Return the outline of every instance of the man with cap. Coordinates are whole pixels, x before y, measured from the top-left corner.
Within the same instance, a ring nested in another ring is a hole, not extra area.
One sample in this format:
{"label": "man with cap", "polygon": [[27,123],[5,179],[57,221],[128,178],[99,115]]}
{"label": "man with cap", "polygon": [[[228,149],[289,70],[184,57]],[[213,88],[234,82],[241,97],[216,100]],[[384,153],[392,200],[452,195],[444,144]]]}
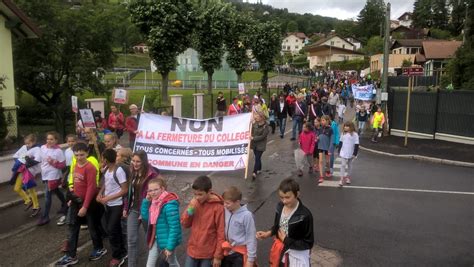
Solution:
{"label": "man with cap", "polygon": [[133,148],[135,143],[136,133],[138,128],[139,114],[140,116],[139,111],[137,105],[133,104],[132,103],[129,107],[129,108],[131,115],[126,118],[125,127],[125,128],[129,135],[129,145],[132,149]]}

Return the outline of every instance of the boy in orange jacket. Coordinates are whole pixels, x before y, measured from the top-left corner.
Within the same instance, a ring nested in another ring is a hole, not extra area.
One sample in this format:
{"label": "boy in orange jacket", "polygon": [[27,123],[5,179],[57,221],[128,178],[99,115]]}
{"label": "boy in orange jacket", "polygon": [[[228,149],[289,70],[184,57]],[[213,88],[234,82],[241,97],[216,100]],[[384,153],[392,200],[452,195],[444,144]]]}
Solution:
{"label": "boy in orange jacket", "polygon": [[194,192],[194,196],[187,208],[181,216],[181,223],[184,228],[191,228],[191,232],[187,246],[187,253],[185,267],[220,267],[223,256],[222,244],[224,241],[224,209],[222,197],[212,192],[212,183],[209,177],[205,176],[199,176],[193,183],[192,188]]}

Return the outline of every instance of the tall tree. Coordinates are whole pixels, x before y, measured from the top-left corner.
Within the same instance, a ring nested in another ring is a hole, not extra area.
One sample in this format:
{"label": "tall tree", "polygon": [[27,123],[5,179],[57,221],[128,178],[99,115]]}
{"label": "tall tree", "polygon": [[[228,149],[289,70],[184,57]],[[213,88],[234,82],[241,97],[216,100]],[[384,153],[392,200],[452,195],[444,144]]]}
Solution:
{"label": "tall tree", "polygon": [[367,0],[366,4],[360,12],[358,16],[358,30],[360,34],[360,38],[366,41],[372,36],[377,35],[381,36],[383,31],[384,20],[385,12],[385,5],[383,0]]}
{"label": "tall tree", "polygon": [[223,3],[219,0],[209,0],[207,1],[198,1],[196,8],[199,14],[197,20],[193,43],[193,47],[197,50],[201,69],[207,73],[208,79],[208,93],[212,94],[212,77],[215,70],[220,68],[225,51],[224,48],[224,39],[228,33],[230,22],[229,18],[232,8],[231,4],[227,3]]}
{"label": "tall tree", "polygon": [[129,6],[129,10],[132,15],[132,20],[138,27],[146,39],[149,49],[149,53],[158,71],[162,76],[162,101],[168,103],[168,87],[169,73],[177,67],[177,56],[188,48],[191,43],[191,35],[194,28],[195,20],[195,13],[192,4],[186,0],[172,0],[150,1],[141,0],[133,3]]}
{"label": "tall tree", "polygon": [[429,28],[432,26],[433,22],[432,4],[432,0],[415,0],[414,4],[413,19],[413,26],[416,28]]}
{"label": "tall tree", "polygon": [[458,35],[462,32],[464,24],[466,12],[466,0],[450,0],[451,15],[450,26],[449,24],[449,29],[453,35],[457,36]]}
{"label": "tall tree", "polygon": [[250,45],[251,39],[251,32],[256,22],[252,20],[250,16],[233,11],[229,15],[230,22],[229,26],[229,30],[225,38],[225,44],[227,52],[228,52],[226,60],[230,67],[236,71],[238,83],[242,83],[242,74],[245,70],[248,65],[250,60],[247,54],[247,48],[248,50]]}
{"label": "tall tree", "polygon": [[474,86],[474,65],[472,64],[474,61],[474,18],[473,20],[474,12],[474,3],[467,3],[466,23],[464,31],[464,42],[461,48],[457,49],[456,56],[451,63],[450,74],[453,84],[456,89],[468,89],[473,90]]}
{"label": "tall tree", "polygon": [[447,0],[432,0],[432,5],[433,23],[432,27],[442,30],[446,30],[448,27],[449,16],[448,9]]}
{"label": "tall tree", "polygon": [[290,21],[289,21],[287,25],[286,32],[298,32],[298,23],[292,20]]}
{"label": "tall tree", "polygon": [[384,40],[382,37],[378,36],[373,36],[368,40],[367,45],[362,48],[362,51],[368,56],[370,56],[383,53],[384,41]]}
{"label": "tall tree", "polygon": [[35,1],[17,1],[23,10],[39,24],[43,34],[40,39],[26,39],[16,40],[14,46],[14,61],[15,83],[19,91],[27,92],[39,102],[52,111],[56,125],[56,130],[65,135],[64,116],[69,107],[70,96],[86,90],[97,92],[102,92],[106,90],[94,73],[100,68],[107,68],[111,67],[115,59],[112,49],[112,34],[114,26],[109,19],[109,10],[103,5],[94,6],[84,5],[77,9],[71,9],[55,0]]}
{"label": "tall tree", "polygon": [[253,40],[251,46],[253,54],[256,59],[259,63],[260,70],[263,74],[261,82],[262,88],[265,93],[267,91],[268,83],[268,72],[274,69],[274,61],[278,54],[280,53],[281,47],[282,36],[277,23],[272,21],[268,21],[268,22],[257,24],[255,28],[254,27]]}

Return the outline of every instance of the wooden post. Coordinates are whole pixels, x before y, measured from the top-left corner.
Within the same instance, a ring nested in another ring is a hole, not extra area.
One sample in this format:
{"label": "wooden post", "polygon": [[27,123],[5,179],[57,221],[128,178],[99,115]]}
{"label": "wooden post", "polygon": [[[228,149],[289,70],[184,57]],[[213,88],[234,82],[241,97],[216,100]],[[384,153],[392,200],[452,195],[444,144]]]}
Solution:
{"label": "wooden post", "polygon": [[408,87],[407,98],[406,117],[405,135],[404,146],[407,147],[408,137],[409,120],[410,106],[411,95],[411,91],[413,87],[413,76],[410,76],[409,78]]}

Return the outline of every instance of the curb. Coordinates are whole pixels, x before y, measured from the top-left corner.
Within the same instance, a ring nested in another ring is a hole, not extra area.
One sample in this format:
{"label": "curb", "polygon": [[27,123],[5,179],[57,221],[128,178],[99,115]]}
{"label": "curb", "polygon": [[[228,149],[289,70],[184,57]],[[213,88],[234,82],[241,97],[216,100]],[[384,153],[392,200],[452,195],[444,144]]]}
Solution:
{"label": "curb", "polygon": [[360,146],[360,149],[366,151],[377,154],[382,155],[393,157],[403,158],[408,159],[412,159],[434,163],[454,166],[465,167],[474,168],[474,163],[460,161],[456,161],[444,159],[430,157],[418,155],[404,154],[395,154],[389,153],[367,148]]}
{"label": "curb", "polygon": [[[20,204],[24,201],[22,199],[18,198],[18,199],[0,204],[0,211]],[[38,191],[37,194],[38,198],[44,196],[44,191]]]}

